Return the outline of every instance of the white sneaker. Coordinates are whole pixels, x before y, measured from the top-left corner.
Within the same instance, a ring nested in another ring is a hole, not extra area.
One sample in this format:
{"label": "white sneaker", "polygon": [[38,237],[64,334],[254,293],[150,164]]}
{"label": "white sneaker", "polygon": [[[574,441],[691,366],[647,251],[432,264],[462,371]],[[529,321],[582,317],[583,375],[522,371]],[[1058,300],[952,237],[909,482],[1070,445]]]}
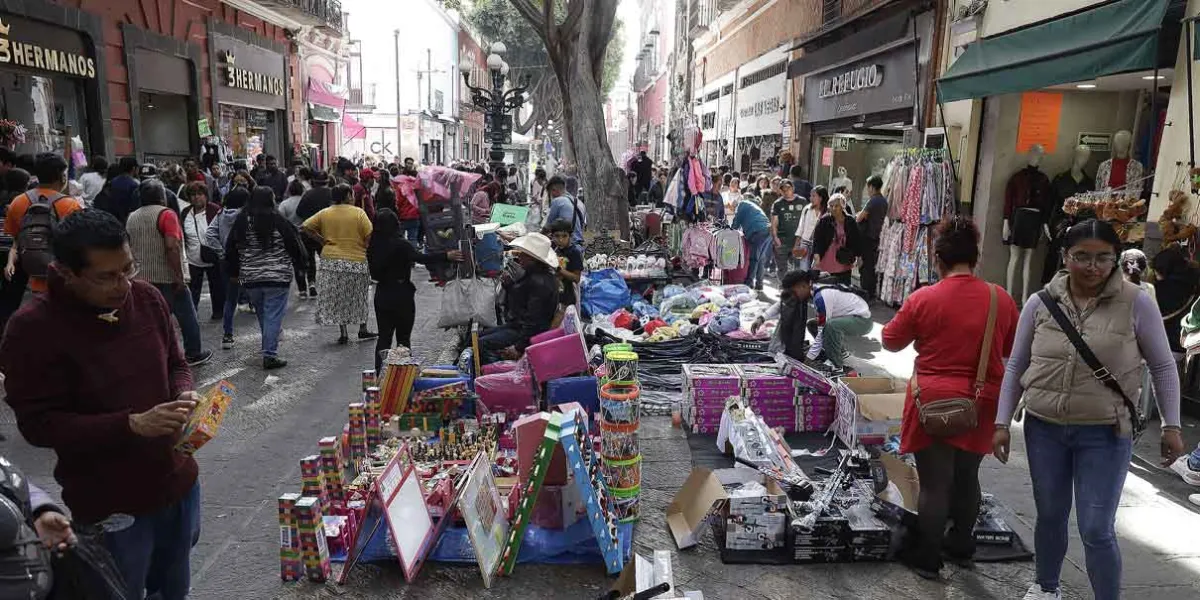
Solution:
{"label": "white sneaker", "polygon": [[1200,471],[1192,470],[1188,463],[1190,454],[1178,458],[1169,468],[1178,474],[1188,484],[1194,486],[1200,486]]}
{"label": "white sneaker", "polygon": [[1200,494],[1193,494],[1189,496],[1189,501],[1193,504],[1199,506],[1200,506]]}
{"label": "white sneaker", "polygon": [[1061,590],[1057,590],[1054,592],[1045,592],[1038,583],[1034,583],[1029,589],[1024,597],[1024,600],[1061,600]]}

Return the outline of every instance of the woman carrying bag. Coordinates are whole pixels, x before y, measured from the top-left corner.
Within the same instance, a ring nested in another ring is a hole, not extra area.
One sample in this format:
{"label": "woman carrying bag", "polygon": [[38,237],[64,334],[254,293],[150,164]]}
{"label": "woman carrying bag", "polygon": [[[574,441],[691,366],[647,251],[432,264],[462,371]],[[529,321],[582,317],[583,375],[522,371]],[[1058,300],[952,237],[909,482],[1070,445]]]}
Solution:
{"label": "woman carrying bag", "polygon": [[1121,561],[1115,530],[1115,517],[1132,454],[1132,445],[1143,423],[1134,402],[1140,393],[1143,365],[1149,365],[1162,422],[1161,443],[1165,468],[1184,453],[1179,429],[1180,395],[1178,374],[1159,310],[1147,292],[1124,279],[1116,267],[1122,243],[1110,224],[1088,219],[1068,229],[1063,242],[1066,270],[1055,276],[1045,289],[1029,298],[1021,314],[1012,351],[1007,367],[995,422],[993,452],[1001,462],[1007,462],[1010,446],[1009,424],[1020,403],[1028,417],[1024,421],[1025,443],[1037,512],[1035,535],[1036,581],[1025,596],[1026,600],[1059,599],[1061,567],[1068,547],[1069,520],[1074,496],[1090,584],[1096,600],[1114,600],[1120,597]]}
{"label": "woman carrying bag", "polygon": [[827,274],[838,283],[850,284],[852,270],[859,253],[860,245],[860,234],[853,218],[849,218],[846,210],[847,202],[844,195],[836,193],[830,197],[827,213],[819,219],[813,233],[813,257],[811,268]]}
{"label": "woman carrying bag", "polygon": [[[956,216],[939,225],[934,253],[941,281],[913,293],[883,330],[883,347],[895,353],[914,343],[918,353],[904,408],[901,437],[902,453],[914,453],[920,482],[918,526],[904,561],[921,577],[937,580],[944,556],[960,566],[973,568],[974,543],[973,532],[981,496],[977,472],[982,460],[991,450],[992,433],[1005,358],[1010,352],[1018,316],[1015,303],[1006,292],[972,274],[978,261],[979,230],[968,217]],[[946,431],[924,425],[944,405],[937,402],[963,398],[956,406],[967,413],[958,430]],[[948,520],[953,526],[945,535]]]}

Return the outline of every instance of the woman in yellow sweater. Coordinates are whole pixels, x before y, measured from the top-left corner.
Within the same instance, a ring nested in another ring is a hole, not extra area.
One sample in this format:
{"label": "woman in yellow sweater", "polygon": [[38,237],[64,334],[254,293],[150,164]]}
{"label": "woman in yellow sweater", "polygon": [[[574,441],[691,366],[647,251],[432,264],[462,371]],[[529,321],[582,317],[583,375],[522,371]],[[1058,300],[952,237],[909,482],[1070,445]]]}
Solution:
{"label": "woman in yellow sweater", "polygon": [[368,330],[366,323],[369,309],[370,279],[366,258],[366,250],[372,231],[372,224],[364,210],[353,205],[352,187],[340,183],[332,189],[332,205],[321,210],[306,220],[302,226],[305,233],[319,242],[322,248],[317,282],[319,295],[316,320],[319,325],[338,325],[340,329],[339,345],[348,343],[347,327],[356,323],[360,325],[358,336],[359,340],[373,340],[377,335]]}

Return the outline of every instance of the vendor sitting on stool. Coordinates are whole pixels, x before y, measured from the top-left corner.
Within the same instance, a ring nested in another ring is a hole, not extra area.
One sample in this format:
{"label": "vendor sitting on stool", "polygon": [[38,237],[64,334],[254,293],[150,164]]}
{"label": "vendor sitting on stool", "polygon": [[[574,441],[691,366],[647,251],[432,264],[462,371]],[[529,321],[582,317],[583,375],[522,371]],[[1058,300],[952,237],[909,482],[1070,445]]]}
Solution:
{"label": "vendor sitting on stool", "polygon": [[499,327],[485,329],[479,336],[479,346],[482,364],[489,364],[503,359],[518,360],[533,336],[549,330],[559,304],[559,287],[555,272],[559,267],[558,258],[546,236],[539,233],[533,233],[516,239],[509,245],[515,250],[513,262],[506,266],[500,278],[506,296],[505,324]]}
{"label": "vendor sitting on stool", "polygon": [[816,309],[816,318],[808,321],[808,329],[814,336],[814,342],[808,350],[807,359],[817,361],[823,353],[828,363],[838,369],[844,369],[849,353],[845,348],[846,337],[865,337],[872,329],[871,313],[867,301],[850,286],[838,284],[814,287],[812,273],[798,273],[803,276],[790,288],[797,301],[806,302],[811,298]]}

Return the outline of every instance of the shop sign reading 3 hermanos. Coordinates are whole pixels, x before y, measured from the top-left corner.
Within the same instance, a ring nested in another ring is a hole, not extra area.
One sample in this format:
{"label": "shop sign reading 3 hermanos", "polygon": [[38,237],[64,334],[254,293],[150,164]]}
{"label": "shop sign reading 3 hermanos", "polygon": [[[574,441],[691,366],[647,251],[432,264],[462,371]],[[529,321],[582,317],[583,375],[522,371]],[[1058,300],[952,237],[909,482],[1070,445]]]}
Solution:
{"label": "shop sign reading 3 hermanos", "polygon": [[0,20],[0,64],[10,64],[27,68],[54,72],[91,79],[95,79],[95,59],[80,54],[9,39],[12,26]]}
{"label": "shop sign reading 3 hermanos", "polygon": [[236,67],[236,57],[231,51],[225,51],[223,57],[226,67],[226,73],[225,82],[227,86],[234,88],[266,94],[280,96],[284,95],[284,83],[282,78],[273,76]]}

